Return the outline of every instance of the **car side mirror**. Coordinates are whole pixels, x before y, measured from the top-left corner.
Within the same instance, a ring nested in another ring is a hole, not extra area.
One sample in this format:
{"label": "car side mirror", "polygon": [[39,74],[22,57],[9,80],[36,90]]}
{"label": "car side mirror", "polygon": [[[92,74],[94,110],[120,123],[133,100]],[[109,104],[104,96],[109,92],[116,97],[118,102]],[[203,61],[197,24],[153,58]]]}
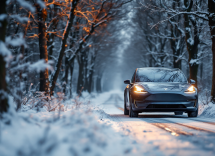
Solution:
{"label": "car side mirror", "polygon": [[196,83],[195,80],[191,79],[190,80],[190,84],[195,84]]}
{"label": "car side mirror", "polygon": [[125,79],[124,84],[130,84],[132,82],[130,80],[126,80]]}

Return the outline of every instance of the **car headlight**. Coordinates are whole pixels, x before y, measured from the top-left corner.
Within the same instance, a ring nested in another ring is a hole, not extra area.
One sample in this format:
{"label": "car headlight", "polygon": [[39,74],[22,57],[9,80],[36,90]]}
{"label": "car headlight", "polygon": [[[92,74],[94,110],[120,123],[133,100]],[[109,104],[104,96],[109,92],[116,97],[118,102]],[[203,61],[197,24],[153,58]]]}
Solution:
{"label": "car headlight", "polygon": [[147,93],[144,89],[143,87],[138,86],[134,86],[134,92],[137,93]]}
{"label": "car headlight", "polygon": [[195,93],[196,91],[194,87],[195,86],[191,86],[184,92],[187,93]]}

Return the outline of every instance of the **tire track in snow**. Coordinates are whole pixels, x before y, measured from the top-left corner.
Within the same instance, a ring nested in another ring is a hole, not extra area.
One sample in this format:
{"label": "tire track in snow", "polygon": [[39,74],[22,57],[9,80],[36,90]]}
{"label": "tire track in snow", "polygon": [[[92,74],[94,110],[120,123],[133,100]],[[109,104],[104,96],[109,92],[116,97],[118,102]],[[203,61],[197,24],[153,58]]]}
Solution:
{"label": "tire track in snow", "polygon": [[189,118],[189,120],[197,121],[209,124],[214,125],[215,125],[215,122],[209,121],[202,119],[204,120],[196,119]]}
{"label": "tire track in snow", "polygon": [[[211,133],[215,134],[215,129],[214,131],[204,128],[197,126],[199,127],[195,126],[189,125],[188,124],[175,122],[167,119],[159,119],[162,121],[163,120],[165,122],[173,123],[179,125],[189,128],[195,130],[204,132]],[[200,121],[202,122],[195,120],[191,120],[192,121],[196,121],[202,123],[207,124],[209,123],[207,123]],[[185,118],[187,119],[185,120],[190,120],[190,119]]]}
{"label": "tire track in snow", "polygon": [[172,135],[176,136],[183,135],[187,136],[194,135],[193,133],[187,132],[183,130],[172,126],[168,124],[160,123],[151,123],[154,125],[168,132]]}

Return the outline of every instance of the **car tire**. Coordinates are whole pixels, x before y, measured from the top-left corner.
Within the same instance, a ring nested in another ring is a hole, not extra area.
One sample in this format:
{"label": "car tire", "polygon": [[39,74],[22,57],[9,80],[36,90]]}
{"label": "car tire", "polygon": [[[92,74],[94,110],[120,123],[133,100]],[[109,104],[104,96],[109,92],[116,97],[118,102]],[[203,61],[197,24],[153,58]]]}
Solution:
{"label": "car tire", "polygon": [[188,117],[197,117],[198,116],[198,96],[197,99],[196,104],[197,110],[196,111],[192,111],[188,112],[187,111]]}
{"label": "car tire", "polygon": [[126,105],[125,99],[124,101],[124,115],[129,115],[129,110],[127,110]]}
{"label": "car tire", "polygon": [[174,112],[175,115],[183,115],[183,112]]}
{"label": "car tire", "polygon": [[188,117],[197,117],[198,115],[198,107],[196,111],[188,112]]}
{"label": "car tire", "polygon": [[130,100],[130,104],[129,117],[138,117],[138,113],[133,111],[132,108],[132,103],[133,105],[131,98]]}

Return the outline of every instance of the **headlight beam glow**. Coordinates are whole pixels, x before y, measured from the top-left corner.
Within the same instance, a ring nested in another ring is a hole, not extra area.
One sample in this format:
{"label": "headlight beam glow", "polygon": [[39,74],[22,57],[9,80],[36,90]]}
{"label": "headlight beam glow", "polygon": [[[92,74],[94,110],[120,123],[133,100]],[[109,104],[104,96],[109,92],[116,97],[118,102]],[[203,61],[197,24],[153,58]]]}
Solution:
{"label": "headlight beam glow", "polygon": [[134,92],[137,93],[147,93],[144,89],[144,88],[137,86],[134,87]]}
{"label": "headlight beam glow", "polygon": [[195,93],[196,92],[194,86],[190,86],[185,92],[186,93]]}

